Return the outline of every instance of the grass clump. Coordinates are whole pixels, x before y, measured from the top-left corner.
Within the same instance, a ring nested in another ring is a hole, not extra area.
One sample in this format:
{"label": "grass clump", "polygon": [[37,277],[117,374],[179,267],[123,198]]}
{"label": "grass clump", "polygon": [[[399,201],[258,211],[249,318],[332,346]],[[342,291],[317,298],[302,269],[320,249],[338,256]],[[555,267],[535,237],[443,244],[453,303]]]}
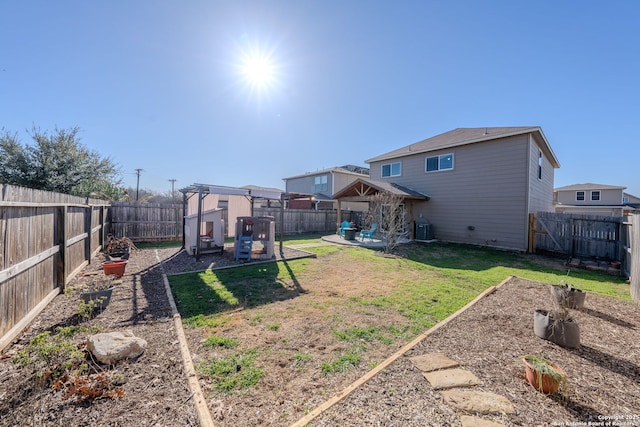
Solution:
{"label": "grass clump", "polygon": [[214,336],[209,337],[205,340],[204,345],[210,347],[214,347],[233,348],[238,346],[239,342],[233,338],[214,335]]}
{"label": "grass clump", "polygon": [[329,362],[323,362],[320,367],[323,374],[327,375],[337,373],[344,372],[357,366],[361,362],[362,358],[358,351],[352,348],[350,351],[341,355],[336,359]]}
{"label": "grass clump", "polygon": [[203,362],[198,365],[199,372],[209,377],[215,388],[224,393],[230,393],[251,388],[258,383],[264,372],[259,366],[256,366],[257,350],[253,349],[241,352],[222,358],[215,358],[211,360]]}

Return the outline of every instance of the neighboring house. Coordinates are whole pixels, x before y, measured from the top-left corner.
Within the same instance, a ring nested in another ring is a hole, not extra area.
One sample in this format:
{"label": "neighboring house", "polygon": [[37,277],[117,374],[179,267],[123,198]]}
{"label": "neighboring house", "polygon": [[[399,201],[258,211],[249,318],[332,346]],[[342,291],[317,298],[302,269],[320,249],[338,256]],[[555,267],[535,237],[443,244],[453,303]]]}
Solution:
{"label": "neighboring house", "polygon": [[555,211],[563,213],[575,213],[606,216],[619,216],[640,211],[640,199],[624,192],[627,187],[589,183],[577,184],[561,187],[554,189],[554,195]]}
{"label": "neighboring house", "polygon": [[370,167],[370,180],[361,179],[335,194],[334,198],[340,200],[366,200],[366,196],[382,189],[389,189],[404,197],[408,229],[414,239],[416,223],[427,221],[431,224],[435,239],[439,240],[485,245],[526,251],[528,246],[529,214],[540,211],[553,211],[553,193],[554,169],[560,166],[558,160],[540,127],[496,127],[492,128],[459,128],[366,160]]}
{"label": "neighboring house", "polygon": [[[292,209],[304,209],[329,210],[337,208],[337,202],[332,199],[333,194],[359,178],[369,178],[369,169],[353,165],[345,165],[347,166],[335,167],[284,178],[286,192],[291,193],[311,194],[314,196],[307,199],[292,200],[288,207]],[[349,210],[367,210],[368,204],[358,203],[346,203],[342,205],[342,209]]]}

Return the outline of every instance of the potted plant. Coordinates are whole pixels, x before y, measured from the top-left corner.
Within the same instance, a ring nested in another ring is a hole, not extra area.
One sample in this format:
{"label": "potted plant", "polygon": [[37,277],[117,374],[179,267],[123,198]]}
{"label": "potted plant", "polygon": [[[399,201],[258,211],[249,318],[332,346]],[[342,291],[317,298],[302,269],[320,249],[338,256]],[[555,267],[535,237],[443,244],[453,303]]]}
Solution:
{"label": "potted plant", "polygon": [[117,278],[121,278],[124,274],[128,260],[125,259],[121,260],[115,260],[103,262],[102,265],[105,276],[113,275]]}
{"label": "potted plant", "polygon": [[113,281],[115,276],[98,276],[93,278],[88,287],[82,291],[80,297],[84,304],[91,307],[84,307],[85,311],[93,312],[96,309],[101,311],[105,309],[108,305],[112,296],[112,292],[115,286]]}
{"label": "potted plant", "polygon": [[527,381],[537,390],[546,394],[552,394],[566,389],[567,383],[567,375],[560,367],[550,362],[543,357],[532,355],[528,355],[521,358],[525,365],[525,373]]}
{"label": "potted plant", "polygon": [[579,325],[576,319],[570,315],[568,301],[566,298],[562,298],[558,301],[554,300],[555,309],[551,311],[540,309],[534,310],[534,333],[541,338],[555,343],[563,347],[576,348],[580,348],[580,332]]}
{"label": "potted plant", "polygon": [[564,280],[561,285],[551,285],[551,293],[555,303],[560,306],[566,307],[570,309],[579,309],[583,308],[586,296],[586,292],[574,287],[566,282]]}
{"label": "potted plant", "polygon": [[108,260],[125,260],[129,258],[132,247],[135,249],[135,245],[133,243],[130,239],[125,237],[121,238],[116,238],[110,233],[107,237],[107,243],[104,251],[107,256]]}

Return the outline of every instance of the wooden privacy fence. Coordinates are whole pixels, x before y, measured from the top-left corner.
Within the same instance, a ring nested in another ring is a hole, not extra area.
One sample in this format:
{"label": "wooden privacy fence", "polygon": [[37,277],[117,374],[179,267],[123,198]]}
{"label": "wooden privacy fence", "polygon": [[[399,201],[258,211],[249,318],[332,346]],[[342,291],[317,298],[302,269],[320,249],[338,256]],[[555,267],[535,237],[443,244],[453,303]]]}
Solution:
{"label": "wooden privacy fence", "polygon": [[611,217],[588,215],[547,212],[540,212],[530,215],[530,250],[565,254],[571,257],[592,257],[606,260],[623,261],[623,250],[622,235],[625,221],[624,217]]}
{"label": "wooden privacy fence", "polygon": [[169,241],[182,241],[184,208],[182,204],[146,204],[119,202],[112,202],[110,209],[110,232],[117,237],[127,237],[134,242]]}
{"label": "wooden privacy fence", "polygon": [[66,283],[90,262],[92,256],[101,250],[105,238],[107,206],[104,201],[76,197],[67,195],[0,184],[0,350],[10,343],[20,332],[64,287]]}
{"label": "wooden privacy fence", "polygon": [[[284,229],[282,234],[287,235],[314,233],[330,234],[337,232],[337,211],[333,210],[318,210],[286,209],[282,212],[280,208],[254,208],[254,216],[270,216],[275,217],[276,235],[280,234],[281,224],[284,224]],[[352,220],[352,216],[356,216],[357,212],[347,211],[342,211],[342,219],[348,221]],[[281,215],[285,215],[284,216],[281,223]]]}

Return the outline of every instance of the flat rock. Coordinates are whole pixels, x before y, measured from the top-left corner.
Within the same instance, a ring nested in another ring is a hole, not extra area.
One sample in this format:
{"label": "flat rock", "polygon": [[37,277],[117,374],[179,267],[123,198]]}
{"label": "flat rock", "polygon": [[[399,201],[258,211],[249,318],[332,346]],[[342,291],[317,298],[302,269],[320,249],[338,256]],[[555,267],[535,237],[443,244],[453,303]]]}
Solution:
{"label": "flat rock", "polygon": [[124,331],[119,331],[92,335],[87,338],[87,347],[98,361],[104,364],[114,364],[116,361],[127,358],[135,358],[141,355],[145,350],[147,346],[147,342],[143,339],[135,336],[129,329]]}
{"label": "flat rock", "polygon": [[450,368],[459,366],[459,362],[453,360],[448,357],[443,353],[430,353],[418,356],[410,358],[414,365],[420,370],[424,372],[428,372],[437,370]]}
{"label": "flat rock", "polygon": [[480,380],[471,372],[467,370],[459,368],[450,369],[427,372],[423,372],[424,377],[427,379],[432,387],[437,390],[458,387],[465,387],[480,384]]}
{"label": "flat rock", "polygon": [[494,393],[474,390],[446,390],[441,393],[445,403],[461,410],[483,414],[498,413],[511,414],[516,413],[512,404],[506,397]]}
{"label": "flat rock", "polygon": [[499,423],[488,420],[483,419],[478,417],[463,415],[461,418],[461,426],[464,427],[504,427],[504,424]]}

